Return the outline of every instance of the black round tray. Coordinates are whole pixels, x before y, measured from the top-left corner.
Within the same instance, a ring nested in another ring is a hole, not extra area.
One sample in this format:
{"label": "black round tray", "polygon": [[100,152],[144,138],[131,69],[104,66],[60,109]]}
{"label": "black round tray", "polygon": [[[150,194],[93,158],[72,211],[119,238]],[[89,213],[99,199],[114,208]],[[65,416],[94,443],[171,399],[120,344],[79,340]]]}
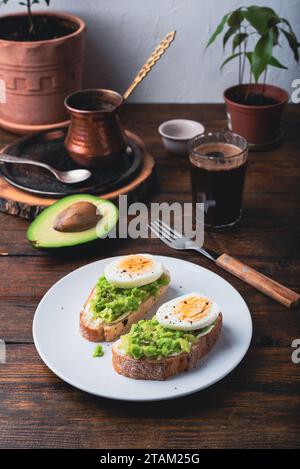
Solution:
{"label": "black round tray", "polygon": [[[7,181],[20,189],[43,196],[60,197],[77,193],[86,193],[99,194],[116,189],[134,177],[141,166],[143,153],[139,146],[129,139],[127,148],[124,154],[120,154],[119,164],[112,168],[108,169],[92,169],[92,175],[90,179],[79,184],[71,185],[62,183],[55,178],[51,173],[44,169],[39,167],[29,165],[12,163],[2,163],[0,167],[2,174]],[[69,156],[64,146],[64,142],[68,128],[65,128],[41,132],[30,135],[16,141],[5,148],[5,153],[44,162],[60,170],[67,170],[79,168]]]}

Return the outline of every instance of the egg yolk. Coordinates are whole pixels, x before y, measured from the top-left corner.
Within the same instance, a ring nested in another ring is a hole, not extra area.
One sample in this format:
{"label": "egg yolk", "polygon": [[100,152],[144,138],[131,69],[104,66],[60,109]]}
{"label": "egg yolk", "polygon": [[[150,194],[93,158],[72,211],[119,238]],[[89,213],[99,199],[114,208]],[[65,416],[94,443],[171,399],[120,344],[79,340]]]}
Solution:
{"label": "egg yolk", "polygon": [[137,275],[149,272],[154,266],[154,262],[152,259],[139,255],[131,255],[121,260],[118,264],[118,270],[122,272],[122,273],[137,274]]}
{"label": "egg yolk", "polygon": [[211,302],[205,297],[200,297],[192,296],[180,301],[175,307],[174,314],[181,320],[196,321],[201,319],[205,317],[209,311],[211,306]]}

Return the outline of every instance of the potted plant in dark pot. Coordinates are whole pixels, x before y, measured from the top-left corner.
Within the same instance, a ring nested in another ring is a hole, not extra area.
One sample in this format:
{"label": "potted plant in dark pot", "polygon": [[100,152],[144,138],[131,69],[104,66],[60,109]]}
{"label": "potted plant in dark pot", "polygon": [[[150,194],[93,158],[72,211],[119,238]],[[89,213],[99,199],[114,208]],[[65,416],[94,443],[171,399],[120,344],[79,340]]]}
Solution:
{"label": "potted plant in dark pot", "polygon": [[[252,5],[248,7],[241,7],[226,14],[208,41],[207,47],[211,45],[227,26],[223,39],[223,45],[224,49],[229,40],[232,40],[232,54],[221,64],[221,69],[232,60],[236,59],[238,63],[238,84],[225,90],[224,95],[227,111],[228,127],[235,132],[245,137],[251,145],[266,145],[274,143],[279,139],[279,129],[282,112],[285,105],[288,100],[288,93],[282,88],[266,83],[268,67],[287,68],[273,54],[273,49],[281,45],[282,39],[286,41],[294,57],[295,61],[299,62],[299,43],[289,21],[279,16],[272,8]],[[249,66],[250,81],[244,85],[247,62]],[[262,76],[262,83],[258,82]]]}
{"label": "potted plant in dark pot", "polygon": [[[28,8],[26,12],[6,15],[0,17],[0,76],[2,92],[2,102],[0,106],[0,126],[17,133],[24,133],[47,129],[65,125],[68,119],[68,115],[64,105],[64,98],[69,94],[81,88],[85,32],[86,27],[84,21],[75,16],[63,13],[43,11],[32,12],[32,6],[43,1],[48,7],[51,0],[23,0],[18,3]],[[9,0],[2,0],[1,4],[7,4]]]}

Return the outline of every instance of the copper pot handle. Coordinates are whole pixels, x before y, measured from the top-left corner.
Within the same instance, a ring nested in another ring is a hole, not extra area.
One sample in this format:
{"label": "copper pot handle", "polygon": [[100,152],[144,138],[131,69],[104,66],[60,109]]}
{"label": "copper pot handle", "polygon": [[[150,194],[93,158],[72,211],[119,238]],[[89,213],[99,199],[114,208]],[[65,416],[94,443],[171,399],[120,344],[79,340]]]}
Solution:
{"label": "copper pot handle", "polygon": [[176,34],[175,30],[167,34],[163,40],[159,44],[148,59],[146,63],[141,68],[131,84],[128,88],[123,95],[125,101],[129,96],[136,87],[136,86],[142,82],[142,81],[148,74],[156,63],[166,51],[174,39]]}

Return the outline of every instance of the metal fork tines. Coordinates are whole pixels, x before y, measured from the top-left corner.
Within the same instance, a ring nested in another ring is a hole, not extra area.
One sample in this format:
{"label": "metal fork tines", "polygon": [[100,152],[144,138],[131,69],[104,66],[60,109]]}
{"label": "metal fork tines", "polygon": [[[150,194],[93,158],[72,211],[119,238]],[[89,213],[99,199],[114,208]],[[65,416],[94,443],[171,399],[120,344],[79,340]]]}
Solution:
{"label": "metal fork tines", "polygon": [[[160,219],[158,219],[150,223],[150,228],[153,233],[162,241],[169,246],[175,249],[186,249],[186,241],[188,238],[183,237],[182,235],[165,223]],[[190,243],[195,243],[190,239],[189,238]]]}
{"label": "metal fork tines", "polygon": [[162,219],[158,219],[150,223],[149,227],[152,232],[163,242],[170,247],[174,249],[181,250],[194,250],[202,254],[210,259],[215,261],[218,256],[213,252],[197,245],[191,238],[184,236],[161,220]]}

